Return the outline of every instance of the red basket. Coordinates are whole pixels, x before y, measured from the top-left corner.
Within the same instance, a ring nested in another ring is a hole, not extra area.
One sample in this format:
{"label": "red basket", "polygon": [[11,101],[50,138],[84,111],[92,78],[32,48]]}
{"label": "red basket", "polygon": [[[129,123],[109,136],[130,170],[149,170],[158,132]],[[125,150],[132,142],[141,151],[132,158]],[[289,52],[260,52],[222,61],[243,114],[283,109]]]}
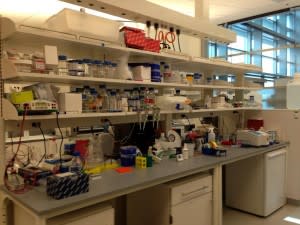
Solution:
{"label": "red basket", "polygon": [[155,40],[151,38],[145,38],[145,43],[144,50],[149,51],[156,52],[160,52],[160,42],[159,40]]}
{"label": "red basket", "polygon": [[123,27],[120,31],[122,32],[123,30],[124,34],[124,38],[126,46],[128,47],[140,49],[144,49],[145,43],[145,34],[143,30],[129,27]]}

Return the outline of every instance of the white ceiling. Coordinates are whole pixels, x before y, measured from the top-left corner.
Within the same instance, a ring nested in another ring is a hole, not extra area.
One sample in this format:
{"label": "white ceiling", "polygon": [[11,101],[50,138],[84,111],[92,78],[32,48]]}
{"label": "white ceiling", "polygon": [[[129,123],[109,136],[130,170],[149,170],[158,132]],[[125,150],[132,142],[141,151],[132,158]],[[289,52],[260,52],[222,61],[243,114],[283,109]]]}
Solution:
{"label": "white ceiling", "polygon": [[[208,0],[209,4],[209,8],[210,20],[214,23],[218,24],[232,21],[253,16],[282,9],[291,7],[296,6],[300,6],[300,0]],[[194,15],[194,0],[147,0],[149,1],[172,9],[188,15]]]}
{"label": "white ceiling", "polygon": [[282,9],[296,6],[300,6],[300,0],[209,0],[210,10],[210,17],[211,21],[218,24],[232,21],[253,16]]}
{"label": "white ceiling", "polygon": [[[210,19],[213,23],[218,24],[252,16],[289,7],[300,6],[300,0],[202,0],[209,2],[209,9]],[[79,9],[79,7],[71,5],[67,3],[56,0],[43,0],[41,5],[41,0],[0,0],[0,13],[3,16],[7,16],[13,19],[17,22],[22,22],[27,24],[36,25],[43,23],[50,16],[56,13],[65,7],[75,9]],[[185,14],[193,16],[194,14],[194,0],[147,0],[166,7],[167,7]],[[103,16],[103,13],[96,12],[90,9],[88,13]]]}

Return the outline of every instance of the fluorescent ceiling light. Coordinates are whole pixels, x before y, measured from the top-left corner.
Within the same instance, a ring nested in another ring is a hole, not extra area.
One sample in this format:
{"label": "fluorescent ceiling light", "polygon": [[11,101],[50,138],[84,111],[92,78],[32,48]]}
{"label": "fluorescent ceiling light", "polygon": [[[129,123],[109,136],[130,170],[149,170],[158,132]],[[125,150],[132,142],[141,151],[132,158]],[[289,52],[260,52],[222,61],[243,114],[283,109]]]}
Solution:
{"label": "fluorescent ceiling light", "polygon": [[300,224],[300,219],[293,217],[286,217],[282,220],[289,222],[295,223],[296,224]]}

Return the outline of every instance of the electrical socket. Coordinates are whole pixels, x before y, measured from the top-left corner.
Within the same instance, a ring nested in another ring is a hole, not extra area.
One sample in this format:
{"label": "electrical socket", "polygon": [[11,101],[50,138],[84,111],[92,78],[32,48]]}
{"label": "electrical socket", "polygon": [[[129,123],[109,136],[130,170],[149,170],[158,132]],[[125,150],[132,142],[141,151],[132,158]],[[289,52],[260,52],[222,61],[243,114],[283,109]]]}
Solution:
{"label": "electrical socket", "polygon": [[11,85],[10,86],[10,91],[13,92],[21,92],[22,90],[22,86],[21,85],[13,84]]}
{"label": "electrical socket", "polygon": [[41,126],[41,122],[32,122],[32,127],[37,128],[39,128]]}

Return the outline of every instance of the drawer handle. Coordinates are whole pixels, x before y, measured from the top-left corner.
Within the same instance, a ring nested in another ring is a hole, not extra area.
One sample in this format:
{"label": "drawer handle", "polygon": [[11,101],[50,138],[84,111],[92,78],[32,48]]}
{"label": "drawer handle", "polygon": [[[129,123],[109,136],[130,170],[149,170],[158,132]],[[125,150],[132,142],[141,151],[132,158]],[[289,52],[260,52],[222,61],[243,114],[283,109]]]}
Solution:
{"label": "drawer handle", "polygon": [[210,186],[205,185],[207,186],[204,186],[200,188],[194,190],[190,192],[183,192],[182,195],[184,197],[189,196],[187,195],[193,194],[198,192],[203,191],[209,187]]}

